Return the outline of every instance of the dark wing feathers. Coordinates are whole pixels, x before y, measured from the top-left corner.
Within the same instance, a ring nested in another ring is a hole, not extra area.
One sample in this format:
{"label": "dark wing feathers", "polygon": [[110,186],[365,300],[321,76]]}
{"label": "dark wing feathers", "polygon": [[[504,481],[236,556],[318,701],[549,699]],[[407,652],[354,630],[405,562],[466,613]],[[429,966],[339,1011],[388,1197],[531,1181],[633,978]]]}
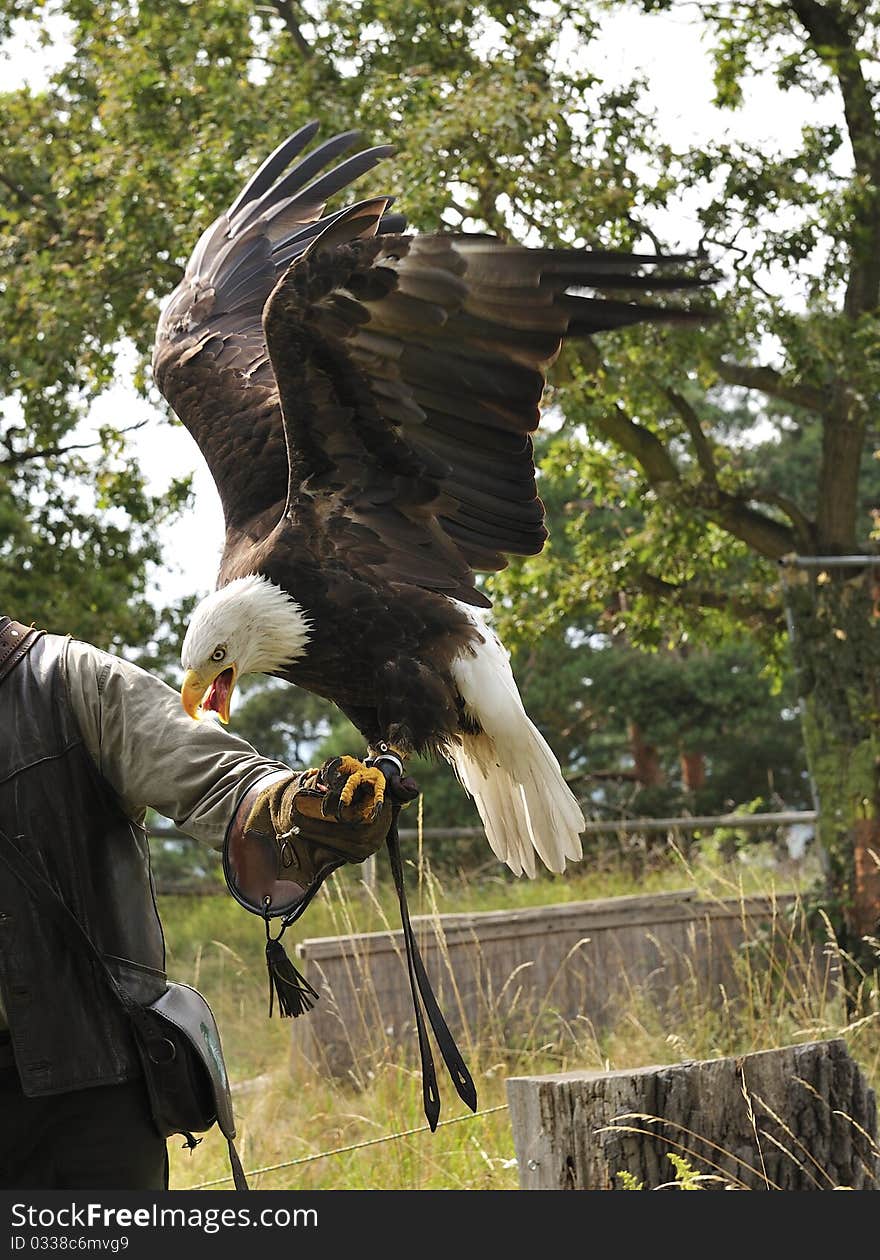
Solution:
{"label": "dark wing feathers", "polygon": [[[322,199],[371,167],[389,151],[385,147],[368,151],[334,168],[316,182],[310,182],[357,140],[356,131],[333,138],[288,169],[316,132],[317,124],[310,124],[282,143],[247,183],[230,208],[204,231],[190,258],[184,277],[166,304],[158,325],[153,361],[156,384],[198,442],[218,487],[228,529],[247,532],[252,520],[264,531],[267,509],[282,510],[288,487],[288,459],[275,378],[269,359],[261,319],[267,297],[282,274],[320,232],[340,217],[341,211],[322,218]],[[402,216],[392,214],[380,229],[402,230]]]}
{"label": "dark wing feathers", "polygon": [[241,191],[230,209],[204,233],[161,319],[154,360],[158,385],[196,438],[215,477],[226,513],[229,549],[262,542],[285,510],[290,521],[319,522],[325,544],[341,564],[372,569],[379,579],[413,584],[487,606],[474,584],[474,571],[502,568],[507,554],[536,554],[546,538],[529,434],[537,427],[546,373],[565,337],[584,336],[646,320],[689,320],[706,315],[641,303],[640,293],[698,287],[691,257],[512,247],[487,236],[405,236],[403,216],[387,213],[390,197],[373,198],[324,216],[324,202],[391,152],[387,145],[365,150],[326,170],[358,138],[355,132],[335,137],[299,158],[317,128],[311,123],[279,146]]}
{"label": "dark wing feathers", "polygon": [[[285,139],[265,160],[254,174],[246,183],[227,212],[227,218],[231,220],[244,205],[260,198],[275,182],[279,176],[317,133],[319,125],[316,121],[312,121]],[[349,141],[349,136],[335,137],[336,142],[343,141],[343,151]]]}
{"label": "dark wing feathers", "polygon": [[[374,147],[347,159],[338,166],[292,197],[290,203],[292,207],[313,205],[316,201],[321,204],[371,169],[380,161],[393,153],[393,147],[388,145]],[[300,171],[294,169],[280,184],[281,195],[286,196],[288,188],[297,188],[300,182]],[[300,164],[300,169],[308,166],[311,174],[311,168],[308,159]]]}

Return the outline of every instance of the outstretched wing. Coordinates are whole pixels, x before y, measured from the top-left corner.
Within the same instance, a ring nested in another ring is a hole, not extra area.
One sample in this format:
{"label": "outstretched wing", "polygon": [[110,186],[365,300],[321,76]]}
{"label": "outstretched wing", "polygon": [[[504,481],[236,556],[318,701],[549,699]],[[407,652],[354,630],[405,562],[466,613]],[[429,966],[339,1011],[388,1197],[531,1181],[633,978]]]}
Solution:
{"label": "outstretched wing", "polygon": [[[356,131],[335,136],[290,166],[317,132],[317,123],[311,123],[284,141],[256,172],[230,207],[203,234],[191,256],[183,278],[165,306],[158,325],[153,361],[156,384],[197,442],[207,462],[220,494],[229,536],[244,533],[257,540],[269,532],[283,510],[289,479],[287,455],[276,385],[260,320],[267,297],[287,268],[338,215],[324,216],[325,202],[391,152],[387,145],[361,152],[326,170],[358,140]],[[377,230],[401,231],[405,221],[398,215],[381,218]]]}
{"label": "outstretched wing", "polygon": [[283,275],[267,304],[264,319],[268,348],[279,389],[290,454],[289,516],[315,520],[347,565],[369,567],[387,581],[410,583],[485,607],[490,603],[474,588],[474,571],[504,568],[507,554],[537,554],[546,538],[543,507],[537,494],[531,434],[537,426],[546,373],[566,337],[581,337],[638,322],[705,319],[705,313],[659,308],[633,299],[640,291],[693,287],[703,280],[680,266],[687,258],[513,247],[490,237],[447,234],[419,236],[382,235],[381,208],[369,203],[342,213]]}

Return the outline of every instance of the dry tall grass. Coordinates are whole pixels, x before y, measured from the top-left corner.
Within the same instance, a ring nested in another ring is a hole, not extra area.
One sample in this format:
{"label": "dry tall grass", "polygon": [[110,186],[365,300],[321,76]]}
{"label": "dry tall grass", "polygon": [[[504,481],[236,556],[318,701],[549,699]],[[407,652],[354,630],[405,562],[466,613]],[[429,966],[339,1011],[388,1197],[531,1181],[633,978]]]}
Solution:
{"label": "dry tall grass", "polygon": [[[225,897],[164,899],[161,909],[169,947],[168,974],[199,986],[214,1007],[223,1037],[239,1124],[239,1150],[247,1170],[289,1165],[251,1178],[256,1189],[516,1189],[518,1180],[504,1089],[505,1077],[579,1069],[608,1069],[739,1054],[817,1038],[844,1036],[875,1088],[880,1084],[880,1005],[874,976],[866,975],[848,1015],[834,987],[810,986],[792,978],[804,974],[806,930],[804,905],[798,900],[794,915],[780,915],[774,931],[751,939],[737,961],[741,998],[707,991],[694,968],[661,1011],[647,993],[621,985],[625,998],[613,1026],[599,1031],[586,1020],[559,1018],[549,1008],[513,1046],[504,1037],[504,1020],[481,1030],[479,1041],[462,1042],[465,1057],[477,1083],[482,1115],[470,1116],[441,1075],[442,1119],[436,1134],[425,1131],[418,1062],[406,1061],[377,1025],[362,1054],[364,1071],[336,1081],[291,1053],[291,1021],[268,1020],[262,925]],[[677,851],[634,887],[625,870],[613,868],[530,884],[438,882],[424,862],[410,871],[413,911],[425,913],[501,908],[686,887],[710,898],[792,890],[811,874],[792,868],[782,873],[757,862],[747,867],[715,861],[689,865]],[[285,941],[398,926],[392,889],[383,886],[375,897],[348,871],[336,876]],[[228,1176],[225,1145],[215,1131],[190,1155],[172,1142],[172,1188],[186,1188]],[[832,969],[838,962],[836,944],[826,925],[825,954]]]}

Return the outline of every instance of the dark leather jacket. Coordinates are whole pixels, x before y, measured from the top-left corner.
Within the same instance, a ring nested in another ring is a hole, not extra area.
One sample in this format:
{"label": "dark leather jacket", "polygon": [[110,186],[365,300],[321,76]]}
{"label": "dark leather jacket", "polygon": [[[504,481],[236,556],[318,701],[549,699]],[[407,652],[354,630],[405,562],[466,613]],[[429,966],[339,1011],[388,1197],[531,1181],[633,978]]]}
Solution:
{"label": "dark leather jacket", "polygon": [[[146,833],[123,813],[111,790],[98,773],[71,712],[64,675],[63,640],[40,637],[0,683],[0,826],[48,879],[98,945],[125,991],[140,1002],[152,1001],[165,990],[164,943],[154,897]],[[125,1019],[107,984],[7,870],[0,865],[0,984],[18,1072],[26,1095],[35,1096],[124,1081],[140,1074],[139,1060]]]}

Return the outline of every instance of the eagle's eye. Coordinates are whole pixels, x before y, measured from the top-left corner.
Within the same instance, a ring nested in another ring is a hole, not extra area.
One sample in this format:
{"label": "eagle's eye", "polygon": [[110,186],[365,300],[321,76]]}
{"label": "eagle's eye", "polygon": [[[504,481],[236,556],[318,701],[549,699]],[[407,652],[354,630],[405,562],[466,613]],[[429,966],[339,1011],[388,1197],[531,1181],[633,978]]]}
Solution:
{"label": "eagle's eye", "polygon": [[219,662],[225,659],[226,655],[226,648],[223,646],[218,646],[211,655],[211,660],[215,662]]}

